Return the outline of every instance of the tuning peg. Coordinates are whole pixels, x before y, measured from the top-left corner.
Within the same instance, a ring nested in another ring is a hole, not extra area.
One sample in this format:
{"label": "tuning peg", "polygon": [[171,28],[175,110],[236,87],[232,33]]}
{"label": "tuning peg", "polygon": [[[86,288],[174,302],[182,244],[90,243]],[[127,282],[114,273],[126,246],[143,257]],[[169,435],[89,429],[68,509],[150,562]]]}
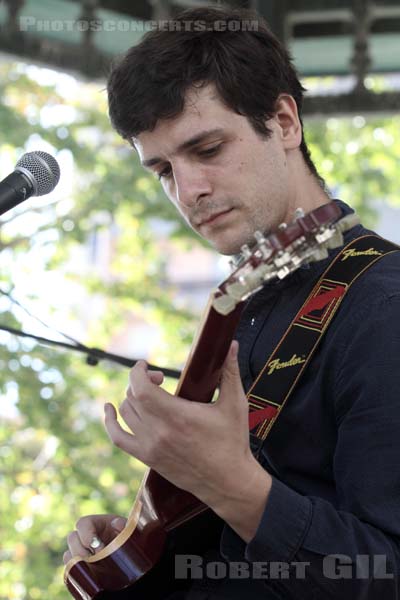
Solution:
{"label": "tuning peg", "polygon": [[237,261],[235,259],[231,259],[228,261],[228,265],[232,272],[233,271],[237,268]]}
{"label": "tuning peg", "polygon": [[213,300],[213,306],[215,310],[219,313],[223,315],[228,315],[232,311],[233,311],[237,303],[236,301],[227,294],[223,294]]}
{"label": "tuning peg", "polygon": [[273,252],[273,248],[272,248],[270,243],[266,237],[259,231],[255,231],[254,236],[257,242],[258,246],[258,251],[262,253],[261,254],[264,260],[269,258]]}
{"label": "tuning peg", "polygon": [[296,220],[300,218],[305,216],[305,213],[303,209],[299,207],[295,211],[294,216]]}
{"label": "tuning peg", "polygon": [[247,244],[245,244],[241,246],[241,252],[243,256],[245,259],[250,257],[252,254],[252,252]]}
{"label": "tuning peg", "polygon": [[267,240],[266,239],[263,234],[263,233],[257,230],[254,234],[254,237],[259,244],[263,243]]}

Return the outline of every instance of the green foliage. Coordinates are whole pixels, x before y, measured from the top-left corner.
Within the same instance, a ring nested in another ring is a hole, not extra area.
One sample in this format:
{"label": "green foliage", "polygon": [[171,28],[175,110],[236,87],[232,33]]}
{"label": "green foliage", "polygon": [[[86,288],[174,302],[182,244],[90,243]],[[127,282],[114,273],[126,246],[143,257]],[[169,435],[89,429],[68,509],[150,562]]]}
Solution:
{"label": "green foliage", "polygon": [[[184,360],[195,328],[195,315],[174,308],[171,299],[174,291],[165,278],[165,255],[149,226],[150,217],[170,219],[177,235],[183,230],[174,213],[160,193],[159,185],[139,170],[135,154],[109,128],[104,92],[97,85],[79,84],[75,97],[56,80],[51,86],[38,83],[44,72],[21,65],[0,65],[0,109],[1,131],[8,133],[0,138],[1,166],[13,165],[28,144],[45,142],[45,148],[60,157],[67,152],[73,156],[75,183],[60,203],[36,204],[32,200],[12,217],[5,216],[1,233],[0,289],[12,290],[16,273],[54,274],[62,272],[66,281],[84,288],[102,302],[102,317],[88,324],[86,344],[103,348],[123,329],[130,315],[137,314],[160,327],[162,344],[149,358],[154,362],[179,367]],[[62,582],[62,556],[66,548],[66,537],[81,515],[105,512],[128,515],[145,467],[112,446],[104,429],[102,413],[104,402],[111,400],[117,405],[124,399],[129,370],[106,362],[90,368],[81,355],[46,347],[0,332],[0,391],[2,399],[0,423],[0,600],[47,598],[58,600],[70,598]],[[115,247],[106,266],[107,277],[95,266],[76,264],[85,254],[79,248],[106,234]],[[21,329],[21,311],[12,310],[8,302],[0,305],[0,323]],[[26,301],[42,309],[46,294],[35,289]],[[82,320],[82,306],[71,298],[71,318]],[[172,391],[177,382],[167,380],[166,385]],[[47,312],[58,311],[48,303]],[[185,335],[174,337],[179,330],[185,330]],[[41,256],[38,265],[30,257]],[[33,329],[31,321],[24,329]],[[26,225],[26,215],[32,222]],[[170,327],[161,329],[167,321]]]}
{"label": "green foliage", "polygon": [[334,197],[339,197],[357,210],[366,226],[373,227],[376,221],[377,214],[373,201],[383,200],[395,205],[400,203],[400,185],[397,173],[400,153],[400,139],[399,134],[400,118],[397,114],[383,118],[379,116],[369,117],[357,116],[353,118],[330,118],[325,121],[312,121],[306,125],[306,134],[313,159],[326,182],[333,192]]}
{"label": "green foliage", "polygon": [[[65,280],[101,300],[101,311],[88,323],[85,344],[103,347],[123,330],[133,313],[160,327],[160,341],[148,360],[178,368],[184,363],[198,316],[174,306],[174,290],[166,276],[169,249],[154,233],[154,218],[171,222],[171,237],[186,248],[200,242],[186,229],[162,195],[159,184],[140,169],[134,151],[119,140],[109,127],[104,90],[99,84],[78,84],[71,78],[60,81],[49,72],[19,64],[0,64],[0,169],[13,164],[27,146],[39,141],[58,156],[73,156],[73,183],[58,203],[30,204],[3,224],[0,239],[0,289],[13,289],[16,272],[56,275],[61,271]],[[0,600],[69,599],[62,583],[62,558],[68,533],[82,514],[108,512],[127,515],[145,467],[111,446],[102,423],[102,407],[105,401],[119,402],[124,398],[128,370],[105,362],[94,368],[87,365],[81,355],[46,347],[0,332],[0,488]],[[373,223],[373,199],[386,198],[398,203],[399,116],[388,118],[333,120],[308,123],[307,136],[317,166],[335,193],[354,206]],[[85,249],[107,235],[113,248],[105,274],[93,264],[80,265]],[[0,323],[28,329],[26,318],[0,298]],[[33,305],[57,313],[37,287],[28,299]],[[81,320],[85,307],[71,297],[71,319]],[[166,386],[173,391],[176,382],[169,381]],[[40,264],[31,259],[40,254]]]}
{"label": "green foliage", "polygon": [[[81,515],[101,512],[127,514],[143,472],[143,466],[114,449],[110,443],[102,425],[101,411],[104,400],[120,397],[127,375],[115,368],[91,369],[79,357],[42,348],[26,348],[24,343],[17,343],[11,352],[0,348],[2,371],[12,369],[17,386],[19,418],[4,420],[0,431],[1,482],[0,508],[2,516],[1,529],[0,598],[68,598],[63,586],[61,560],[67,534]],[[2,381],[2,387],[10,389],[10,382]],[[3,313],[2,320],[8,319]]]}

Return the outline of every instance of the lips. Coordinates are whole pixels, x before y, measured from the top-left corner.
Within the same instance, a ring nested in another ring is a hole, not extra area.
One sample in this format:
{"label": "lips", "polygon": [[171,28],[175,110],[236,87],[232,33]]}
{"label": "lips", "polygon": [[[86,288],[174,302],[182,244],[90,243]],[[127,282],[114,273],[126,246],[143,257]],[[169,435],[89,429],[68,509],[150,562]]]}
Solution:
{"label": "lips", "polygon": [[209,224],[216,220],[217,218],[221,216],[229,213],[233,209],[226,209],[228,210],[221,211],[219,212],[202,219],[198,224],[197,226],[199,227],[204,225]]}

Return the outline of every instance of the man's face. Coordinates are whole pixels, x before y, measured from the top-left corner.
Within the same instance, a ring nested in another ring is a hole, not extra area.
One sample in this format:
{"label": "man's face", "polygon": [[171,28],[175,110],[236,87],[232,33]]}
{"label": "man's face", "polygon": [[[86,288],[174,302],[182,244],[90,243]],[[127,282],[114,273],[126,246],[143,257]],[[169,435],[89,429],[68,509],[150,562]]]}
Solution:
{"label": "man's face", "polygon": [[291,215],[291,183],[282,128],[278,119],[273,118],[267,123],[273,134],[269,139],[262,138],[254,130],[246,118],[237,114],[223,104],[212,85],[188,92],[184,110],[178,117],[159,121],[154,130],[143,132],[132,140],[139,154],[142,164],[160,178],[164,191],[191,227],[203,237],[222,254],[236,254],[244,243],[252,244],[254,231],[268,232]]}

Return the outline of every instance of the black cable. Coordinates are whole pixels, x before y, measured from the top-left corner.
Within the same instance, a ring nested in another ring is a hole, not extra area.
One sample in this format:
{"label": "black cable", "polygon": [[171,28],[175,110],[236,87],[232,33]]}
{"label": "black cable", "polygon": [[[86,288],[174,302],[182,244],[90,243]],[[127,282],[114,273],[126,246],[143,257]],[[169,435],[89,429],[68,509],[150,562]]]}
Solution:
{"label": "black cable", "polygon": [[[90,348],[79,343],[75,344],[70,344],[49,339],[22,331],[17,329],[0,324],[0,330],[6,331],[16,336],[34,339],[41,343],[56,346],[83,353],[87,355],[86,361],[89,366],[96,366],[100,360],[108,360],[130,368],[134,366],[138,360],[107,352],[97,348]],[[147,363],[150,369],[159,370],[163,372],[166,377],[179,379],[181,375],[180,371],[172,369],[160,367]]]}
{"label": "black cable", "polygon": [[24,306],[9,293],[0,288],[0,294],[4,295],[4,296],[8,297],[11,302],[19,307],[29,316],[37,321],[48,329],[56,331],[59,334],[73,342],[74,342],[75,346],[82,348],[82,349],[87,348],[86,346],[69,335],[55,328],[50,326],[38,317],[34,315]]}
{"label": "black cable", "polygon": [[[28,337],[44,343],[78,351],[87,354],[86,363],[92,366],[96,366],[101,359],[106,359],[124,366],[133,367],[137,360],[106,352],[100,349],[91,348],[83,344],[69,335],[49,325],[33,314],[9,293],[0,288],[0,294],[8,297],[10,301],[20,307],[24,312],[49,329],[54,331],[73,342],[73,345],[53,340],[32,334],[28,334],[20,330],[0,325],[0,329],[21,337]],[[179,379],[181,374],[179,371],[167,368],[162,368],[148,364],[151,369],[161,370],[165,376],[173,378]]]}

